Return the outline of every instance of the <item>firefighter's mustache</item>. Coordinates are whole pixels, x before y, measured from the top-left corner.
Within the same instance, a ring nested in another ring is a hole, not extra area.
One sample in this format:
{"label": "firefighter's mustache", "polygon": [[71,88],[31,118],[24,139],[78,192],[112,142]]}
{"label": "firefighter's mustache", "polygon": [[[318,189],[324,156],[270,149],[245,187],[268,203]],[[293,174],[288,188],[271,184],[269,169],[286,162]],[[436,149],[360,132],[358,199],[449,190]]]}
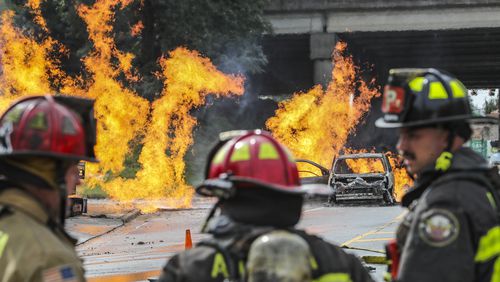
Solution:
{"label": "firefighter's mustache", "polygon": [[415,160],[416,158],[415,154],[414,154],[410,152],[403,152],[402,157],[405,159],[411,160]]}

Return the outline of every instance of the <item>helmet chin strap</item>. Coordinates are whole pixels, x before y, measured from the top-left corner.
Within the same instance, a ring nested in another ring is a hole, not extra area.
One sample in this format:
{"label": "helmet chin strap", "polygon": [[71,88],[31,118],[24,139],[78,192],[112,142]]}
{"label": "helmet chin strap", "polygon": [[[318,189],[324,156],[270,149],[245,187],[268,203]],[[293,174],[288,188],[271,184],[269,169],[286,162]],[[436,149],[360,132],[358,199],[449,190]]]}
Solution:
{"label": "helmet chin strap", "polygon": [[59,189],[60,208],[59,213],[59,223],[63,226],[64,226],[67,210],[66,212],[67,206],[67,191],[66,178],[65,180],[67,166],[64,165],[64,162],[60,160],[56,162],[56,183]]}

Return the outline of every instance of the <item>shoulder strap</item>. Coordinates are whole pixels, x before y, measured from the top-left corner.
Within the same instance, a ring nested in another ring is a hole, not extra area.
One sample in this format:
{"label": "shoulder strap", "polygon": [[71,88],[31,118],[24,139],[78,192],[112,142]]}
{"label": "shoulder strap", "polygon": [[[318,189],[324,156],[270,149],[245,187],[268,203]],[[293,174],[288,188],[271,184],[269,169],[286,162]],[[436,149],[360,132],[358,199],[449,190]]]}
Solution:
{"label": "shoulder strap", "polygon": [[229,282],[238,281],[239,273],[238,273],[235,261],[231,255],[228,248],[219,242],[215,240],[205,240],[198,243],[197,246],[205,246],[213,248],[218,253],[222,254],[222,255],[227,266],[228,274],[229,274],[228,281]]}

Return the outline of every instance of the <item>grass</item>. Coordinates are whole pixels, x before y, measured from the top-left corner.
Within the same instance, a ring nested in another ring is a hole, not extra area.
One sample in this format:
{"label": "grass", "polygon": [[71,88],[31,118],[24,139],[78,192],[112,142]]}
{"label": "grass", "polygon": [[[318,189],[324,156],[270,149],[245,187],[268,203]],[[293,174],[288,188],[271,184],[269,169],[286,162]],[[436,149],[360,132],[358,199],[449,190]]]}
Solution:
{"label": "grass", "polygon": [[78,187],[77,188],[77,194],[83,197],[94,199],[103,199],[108,197],[108,194],[99,186],[94,187],[90,187],[86,185],[82,185]]}

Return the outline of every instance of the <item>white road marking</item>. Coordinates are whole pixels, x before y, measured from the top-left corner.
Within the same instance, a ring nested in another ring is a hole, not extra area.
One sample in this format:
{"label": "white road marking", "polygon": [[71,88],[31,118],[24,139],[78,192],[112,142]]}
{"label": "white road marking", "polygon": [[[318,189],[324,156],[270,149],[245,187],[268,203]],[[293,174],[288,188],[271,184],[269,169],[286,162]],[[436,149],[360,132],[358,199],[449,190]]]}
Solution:
{"label": "white road marking", "polygon": [[308,209],[310,210],[305,210],[303,211],[304,213],[309,212],[320,210],[326,208],[324,207],[317,207],[319,208]]}

